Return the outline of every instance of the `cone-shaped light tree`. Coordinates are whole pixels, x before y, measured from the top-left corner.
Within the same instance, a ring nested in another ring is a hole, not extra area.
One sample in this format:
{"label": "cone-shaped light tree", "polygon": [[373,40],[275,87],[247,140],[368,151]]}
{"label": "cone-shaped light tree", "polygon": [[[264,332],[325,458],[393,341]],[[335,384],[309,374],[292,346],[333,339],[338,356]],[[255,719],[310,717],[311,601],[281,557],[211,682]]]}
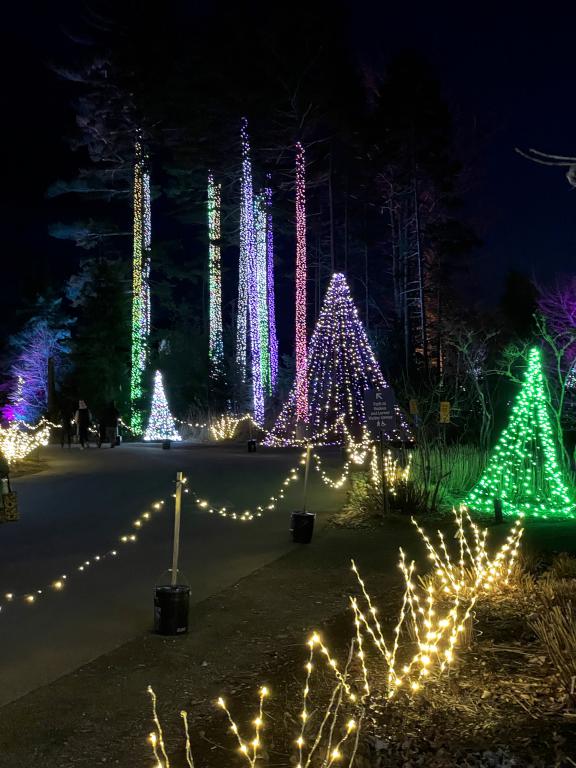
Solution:
{"label": "cone-shaped light tree", "polygon": [[147,427],[144,434],[144,440],[148,441],[165,440],[170,440],[179,441],[181,438],[176,428],[175,421],[170,411],[165,392],[161,371],[156,371],[155,375],[150,417]]}
{"label": "cone-shaped light tree", "polygon": [[508,425],[501,434],[481,479],[465,499],[465,503],[472,509],[480,512],[493,513],[495,499],[501,500],[504,515],[526,514],[541,517],[575,517],[576,509],[567,481],[559,464],[555,436],[547,406],[546,389],[540,351],[533,347],[530,351],[524,382],[512,408]]}
{"label": "cone-shaped light tree", "polygon": [[[364,398],[367,391],[381,391],[389,388],[375,358],[343,274],[334,274],[328,288],[318,320],[309,344],[305,379],[308,429],[305,439],[321,443],[341,442],[347,432],[360,438],[366,419]],[[301,384],[297,379],[273,429],[264,442],[270,445],[289,445],[301,442],[298,426],[303,422],[298,400]],[[409,429],[399,408],[396,427],[387,437],[406,439],[409,435]]]}

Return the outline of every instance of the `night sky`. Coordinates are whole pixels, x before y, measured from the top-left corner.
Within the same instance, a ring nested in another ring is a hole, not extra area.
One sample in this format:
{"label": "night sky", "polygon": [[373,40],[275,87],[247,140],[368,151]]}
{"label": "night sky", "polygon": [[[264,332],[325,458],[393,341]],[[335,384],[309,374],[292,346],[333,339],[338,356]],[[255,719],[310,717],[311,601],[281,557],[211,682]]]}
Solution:
{"label": "night sky", "polygon": [[[497,15],[486,11],[472,17],[469,4],[451,12],[438,10],[437,4],[393,4],[350,2],[350,42],[364,66],[377,68],[402,48],[411,47],[425,54],[443,84],[445,96],[455,113],[459,145],[472,157],[466,199],[468,211],[484,243],[476,265],[477,296],[492,304],[497,298],[507,271],[514,267],[547,282],[557,273],[571,272],[576,258],[576,194],[564,177],[565,169],[540,167],[514,154],[514,146],[564,154],[576,154],[576,10],[559,15],[549,3],[537,16],[518,16],[502,4]],[[72,176],[76,162],[62,138],[73,129],[70,85],[60,81],[47,65],[51,59],[64,59],[71,45],[60,28],[78,6],[70,1],[40,4],[21,3],[4,12],[3,89],[4,157],[2,167],[2,202],[3,264],[0,296],[3,328],[10,327],[23,294],[31,295],[48,278],[66,277],[82,254],[69,243],[50,239],[46,228],[52,219],[75,219],[74,199],[46,201],[45,190],[54,179]]]}

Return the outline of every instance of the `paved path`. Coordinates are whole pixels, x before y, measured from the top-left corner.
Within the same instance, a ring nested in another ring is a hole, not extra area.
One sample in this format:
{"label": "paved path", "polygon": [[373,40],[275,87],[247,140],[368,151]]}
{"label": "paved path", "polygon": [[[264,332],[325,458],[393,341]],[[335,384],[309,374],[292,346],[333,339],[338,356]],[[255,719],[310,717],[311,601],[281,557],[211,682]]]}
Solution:
{"label": "paved path", "polygon": [[[171,493],[176,470],[184,470],[191,486],[217,503],[243,508],[259,504],[278,489],[283,478],[298,459],[297,451],[262,451],[249,455],[243,447],[179,446],[167,452],[151,446],[127,444],[117,449],[63,450],[49,447],[43,454],[51,466],[47,471],[15,481],[23,517],[18,523],[0,526],[0,592],[27,592],[51,582],[62,573],[71,573],[65,592],[44,594],[35,605],[9,604],[0,615],[0,705],[53,680],[134,637],[150,631],[154,586],[170,564],[172,521]],[[192,585],[192,602],[203,600],[288,551],[292,545],[288,534],[289,512],[301,502],[301,487],[294,486],[279,509],[252,523],[232,522],[185,504],[182,527],[181,568]],[[130,530],[135,517],[148,509],[153,501],[166,497],[166,507],[142,530],[138,543],[123,546],[118,543],[119,534]],[[320,485],[313,475],[309,507],[318,512],[336,508],[344,497]],[[85,558],[118,547],[121,556],[78,573],[77,567]],[[341,463],[336,454],[335,466]]]}

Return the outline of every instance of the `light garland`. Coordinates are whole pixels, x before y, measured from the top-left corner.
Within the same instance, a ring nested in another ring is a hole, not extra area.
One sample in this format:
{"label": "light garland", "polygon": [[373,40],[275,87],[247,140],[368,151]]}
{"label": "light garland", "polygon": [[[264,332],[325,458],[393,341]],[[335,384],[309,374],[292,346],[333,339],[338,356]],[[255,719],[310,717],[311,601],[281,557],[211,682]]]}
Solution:
{"label": "light garland", "polygon": [[[120,553],[118,548],[114,548],[96,553],[78,563],[74,570],[69,573],[63,573],[41,588],[21,593],[10,591],[4,592],[0,597],[4,599],[0,604],[0,613],[10,603],[18,602],[27,605],[34,605],[43,596],[51,592],[62,592],[68,584],[74,572],[78,574],[85,572],[90,568],[107,560],[115,559]],[[129,546],[138,541],[138,534],[133,531],[139,531],[152,520],[154,513],[163,510],[165,503],[164,499],[151,504],[150,508],[134,519],[132,524],[133,530],[119,534],[117,540],[120,547]]]}
{"label": "light garland", "polygon": [[[328,443],[342,443],[346,435],[363,434],[367,426],[364,399],[366,391],[389,389],[381,372],[361,323],[344,276],[338,273],[333,275],[324,300],[321,312],[310,342],[307,369],[307,396],[309,420],[308,440],[316,445],[322,439]],[[302,442],[298,432],[299,419],[298,404],[299,385],[296,381],[271,433],[264,444],[276,446],[296,445]],[[385,439],[407,439],[411,433],[401,412],[397,408],[397,426],[386,432]]]}
{"label": "light garland", "polygon": [[155,375],[150,417],[143,439],[147,441],[169,440],[180,441],[181,438],[177,431],[174,419],[171,414],[166,397],[161,371],[156,371]]}
{"label": "light garland", "polygon": [[209,256],[209,344],[210,376],[213,381],[222,382],[224,378],[224,357],[222,313],[221,258],[220,250],[221,228],[220,216],[221,200],[221,184],[214,182],[214,177],[211,172],[208,177],[207,211],[208,221]]}
{"label": "light garland", "polygon": [[219,507],[213,504],[207,499],[193,491],[195,502],[200,509],[206,510],[211,514],[217,514],[223,517],[236,521],[244,522],[251,521],[262,516],[265,511],[270,511],[274,510],[279,502],[284,499],[285,489],[292,483],[298,480],[301,469],[306,463],[306,453],[304,453],[282,482],[280,489],[273,495],[269,497],[268,501],[252,510],[246,510],[242,513],[228,510],[227,507]]}
{"label": "light garland", "polygon": [[192,428],[204,429],[210,426],[208,422],[188,422],[184,420],[174,417],[174,421],[185,426]]}
{"label": "light garland", "polygon": [[307,353],[307,296],[306,291],[307,273],[306,228],[305,155],[303,147],[299,142],[296,146],[296,296],[295,329],[295,350],[296,372],[295,384],[296,420],[298,424],[308,424]]}
{"label": "light garland", "polygon": [[357,444],[353,439],[351,435],[346,434],[347,444],[346,450],[348,457],[344,464],[340,477],[336,481],[329,477],[323,468],[321,458],[316,451],[312,451],[312,456],[314,460],[314,465],[324,484],[335,490],[339,489],[348,481],[350,470],[353,465],[362,466],[372,454],[373,450],[372,445],[372,441],[368,432],[365,432],[361,441]]}
{"label": "light garland", "polygon": [[0,425],[0,451],[6,459],[9,465],[11,465],[23,459],[34,450],[40,447],[48,444],[50,436],[50,424],[43,419],[35,428],[20,422],[12,422],[5,428]]}
{"label": "light garland", "polygon": [[523,513],[537,517],[561,517],[574,518],[576,506],[563,472],[558,462],[553,430],[547,406],[546,389],[540,351],[536,348],[531,348],[523,385],[515,400],[508,425],[499,438],[485,471],[480,480],[464,501],[467,506],[480,512],[493,513],[495,499],[501,500],[504,515]]}
{"label": "light garland", "polygon": [[135,148],[134,187],[133,260],[132,301],[132,336],[130,401],[131,399],[131,428],[137,434],[142,434],[143,420],[140,403],[143,393],[143,377],[147,362],[148,351],[147,347],[150,328],[150,292],[149,285],[150,263],[151,227],[150,178],[145,166],[145,160],[141,143],[137,140]]}

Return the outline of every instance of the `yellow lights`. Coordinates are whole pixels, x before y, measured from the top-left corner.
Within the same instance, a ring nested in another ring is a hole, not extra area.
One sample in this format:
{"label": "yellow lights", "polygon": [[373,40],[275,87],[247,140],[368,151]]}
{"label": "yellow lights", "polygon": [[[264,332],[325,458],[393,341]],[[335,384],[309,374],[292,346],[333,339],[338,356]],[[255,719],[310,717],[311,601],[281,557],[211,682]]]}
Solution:
{"label": "yellow lights", "polygon": [[254,419],[250,413],[243,416],[237,417],[230,414],[223,414],[211,423],[210,428],[214,441],[220,441],[234,438],[238,428],[241,424],[246,423],[250,424],[254,428],[261,432],[262,428]]}
{"label": "yellow lights", "polygon": [[264,505],[257,506],[255,509],[237,513],[229,510],[225,507],[219,507],[213,504],[208,500],[195,495],[195,503],[199,508],[207,510],[212,514],[216,513],[223,517],[236,521],[242,522],[253,521],[254,519],[262,517],[262,513],[266,510],[272,511],[284,497],[284,492],[283,488],[288,486],[299,479],[301,460],[301,456],[296,466],[291,469],[288,475],[281,483],[280,490],[273,495],[269,499],[271,503]]}
{"label": "yellow lights", "polygon": [[[434,573],[416,585],[414,561],[408,563],[401,548],[399,566],[404,578],[405,589],[397,623],[393,631],[393,642],[386,642],[375,609],[354,561],[351,567],[358,581],[366,609],[362,610],[357,598],[351,598],[356,630],[357,656],[362,667],[366,693],[368,690],[368,677],[363,648],[363,635],[370,639],[384,660],[388,683],[387,697],[391,699],[404,684],[413,693],[419,692],[432,673],[441,674],[454,660],[456,647],[460,643],[471,618],[473,607],[484,591],[507,588],[518,551],[522,530],[521,521],[516,522],[504,543],[492,558],[487,550],[487,531],[478,529],[464,510],[455,511],[458,556],[450,555],[443,533],[438,532],[439,546],[435,546],[420,526],[413,521],[425,544],[429,557],[434,563]],[[410,660],[399,665],[397,659],[400,639],[404,633],[417,647]]]}
{"label": "yellow lights", "polygon": [[[102,563],[104,560],[117,557],[119,552],[115,549],[102,553],[98,553],[83,561],[76,567],[76,573],[85,573],[91,565]],[[14,592],[8,592],[4,593],[4,601],[9,602],[20,601],[25,604],[31,604],[35,602],[39,596],[43,594],[43,590],[39,589],[32,593],[27,593],[17,594]],[[62,592],[67,582],[68,576],[62,573],[60,576],[49,583],[48,586],[52,591],[58,592]],[[152,515],[148,512],[143,512],[132,524],[139,529],[146,523],[152,521]],[[129,544],[137,541],[137,536],[134,534],[122,534],[118,540],[123,544]],[[162,510],[165,501],[159,501],[150,506],[155,510]],[[0,613],[2,610],[3,606],[0,602]]]}
{"label": "yellow lights", "polygon": [[[264,723],[264,716],[263,707],[264,699],[269,695],[269,691],[266,686],[262,686],[259,691],[259,702],[258,713],[252,722],[254,726],[254,733],[251,739],[243,739],[240,734],[238,726],[232,717],[223,698],[219,697],[217,700],[217,704],[225,713],[230,725],[230,729],[237,741],[240,754],[244,755],[251,768],[255,768],[260,758],[259,748],[261,745],[260,733]],[[190,759],[189,765],[193,764]]]}
{"label": "yellow lights", "polygon": [[440,546],[436,548],[425,532],[413,519],[413,523],[420,534],[435,568],[434,573],[439,588],[447,595],[459,593],[463,595],[481,591],[491,591],[496,587],[502,588],[508,585],[517,557],[520,541],[523,534],[523,515],[519,515],[504,543],[491,559],[489,555],[487,545],[488,529],[481,530],[477,524],[472,521],[464,506],[454,511],[459,554],[456,562],[449,554],[443,535],[438,531]]}
{"label": "yellow lights", "polygon": [[22,424],[18,422],[13,422],[7,427],[0,426],[0,451],[6,459],[9,465],[11,465],[23,459],[35,449],[48,444],[50,433],[50,423],[43,420],[36,427],[28,428],[23,428]]}
{"label": "yellow lights", "polygon": [[[401,695],[416,695],[453,663],[476,602],[484,589],[483,585],[492,576],[491,589],[506,587],[517,554],[522,531],[520,522],[513,526],[505,542],[493,556],[487,549],[487,533],[473,524],[462,509],[456,513],[455,555],[451,553],[445,537],[439,533],[437,547],[419,527],[434,568],[432,575],[423,579],[418,579],[415,564],[400,550],[399,568],[404,579],[404,592],[398,618],[389,638],[385,638],[378,611],[354,562],[352,568],[360,587],[360,597],[350,597],[356,631],[352,640],[347,661],[340,665],[316,630],[305,639],[309,657],[303,666],[305,677],[298,714],[299,726],[293,742],[299,753],[290,761],[297,767],[306,768],[320,763],[326,768],[341,760],[353,766],[366,704],[370,691],[366,644],[372,643],[383,661],[384,675],[379,671],[375,677],[377,686],[384,677],[384,695],[389,700]],[[262,742],[261,731],[264,727],[263,704],[269,690],[264,685],[260,690],[259,712],[252,720],[254,731],[250,738],[243,738],[222,697],[217,700],[218,706],[225,712],[240,753],[251,768],[258,768]],[[313,670],[323,664],[335,681],[329,703],[323,708],[311,694],[316,677]],[[162,732],[156,722],[159,746]],[[352,712],[345,712],[345,708],[352,705]],[[363,678],[363,693],[359,688]]]}

